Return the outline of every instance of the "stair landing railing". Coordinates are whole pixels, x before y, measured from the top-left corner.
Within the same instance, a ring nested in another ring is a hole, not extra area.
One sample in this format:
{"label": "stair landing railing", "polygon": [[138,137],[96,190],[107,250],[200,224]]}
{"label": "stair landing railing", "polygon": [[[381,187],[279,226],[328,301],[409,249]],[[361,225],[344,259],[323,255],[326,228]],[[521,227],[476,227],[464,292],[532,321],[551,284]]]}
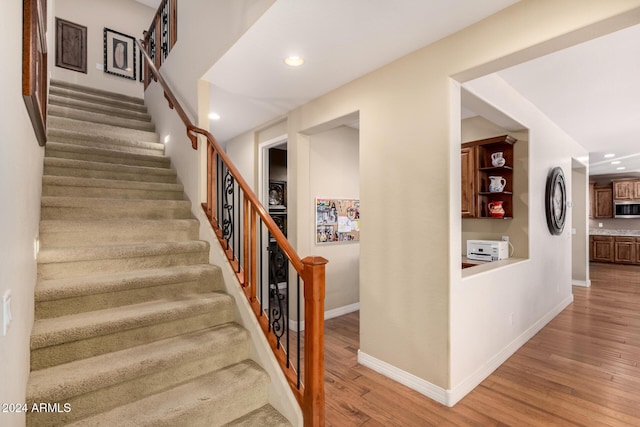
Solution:
{"label": "stair landing railing", "polygon": [[[170,108],[175,109],[185,125],[187,135],[194,149],[198,149],[198,134],[207,140],[207,200],[202,206],[253,311],[302,409],[305,426],[323,426],[325,406],[324,383],[324,322],[325,266],[328,261],[321,257],[308,257],[301,259],[283,233],[233,164],[211,133],[194,125],[181,106],[148,53],[148,43],[138,41],[148,72],[162,87]],[[304,309],[304,323],[300,322],[302,315]],[[289,327],[296,324],[296,332]],[[296,278],[292,280],[290,270]],[[146,75],[144,81],[150,81]]]}

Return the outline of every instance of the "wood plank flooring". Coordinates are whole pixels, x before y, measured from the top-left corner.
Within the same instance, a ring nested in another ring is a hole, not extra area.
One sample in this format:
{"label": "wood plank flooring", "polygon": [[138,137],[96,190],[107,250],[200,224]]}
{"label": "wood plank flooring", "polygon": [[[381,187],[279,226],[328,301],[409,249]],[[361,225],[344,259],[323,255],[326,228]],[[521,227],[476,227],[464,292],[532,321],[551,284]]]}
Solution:
{"label": "wood plank flooring", "polygon": [[358,312],[326,321],[325,343],[326,425],[339,427],[354,426],[560,426],[640,426],[640,266],[591,264],[592,288],[573,287],[575,301],[480,385],[452,408],[445,407],[357,363],[359,328]]}

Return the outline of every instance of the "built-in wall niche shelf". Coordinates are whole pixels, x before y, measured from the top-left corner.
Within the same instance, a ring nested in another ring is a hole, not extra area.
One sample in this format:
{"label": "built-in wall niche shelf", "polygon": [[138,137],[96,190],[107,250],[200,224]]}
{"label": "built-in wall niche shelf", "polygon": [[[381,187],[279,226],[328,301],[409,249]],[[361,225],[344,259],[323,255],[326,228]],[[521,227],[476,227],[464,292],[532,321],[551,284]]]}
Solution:
{"label": "built-in wall niche shelf", "polygon": [[[463,218],[496,219],[511,219],[513,215],[513,193],[514,161],[513,146],[517,140],[509,135],[504,135],[496,137],[473,141],[461,145],[461,197],[462,209],[461,213]],[[501,211],[505,211],[503,215],[499,216]]]}

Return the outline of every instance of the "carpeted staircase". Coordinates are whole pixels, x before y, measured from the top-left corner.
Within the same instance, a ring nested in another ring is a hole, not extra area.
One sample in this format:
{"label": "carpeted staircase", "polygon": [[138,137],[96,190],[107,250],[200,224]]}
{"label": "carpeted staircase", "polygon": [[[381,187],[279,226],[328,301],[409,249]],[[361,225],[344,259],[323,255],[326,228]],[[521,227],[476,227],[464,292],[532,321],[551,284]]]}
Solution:
{"label": "carpeted staircase", "polygon": [[27,426],[217,426],[226,424],[244,426],[282,426],[291,425],[267,401],[269,377],[250,357],[249,333],[235,322],[234,300],[223,292],[221,269],[209,264],[209,244],[198,239],[199,225],[190,212],[190,207],[157,135],[141,100],[55,81],[51,84],[47,143],[44,169],[37,285],[35,295],[35,321],[31,338],[31,371],[27,392],[28,408],[38,405],[44,411],[28,413]]}

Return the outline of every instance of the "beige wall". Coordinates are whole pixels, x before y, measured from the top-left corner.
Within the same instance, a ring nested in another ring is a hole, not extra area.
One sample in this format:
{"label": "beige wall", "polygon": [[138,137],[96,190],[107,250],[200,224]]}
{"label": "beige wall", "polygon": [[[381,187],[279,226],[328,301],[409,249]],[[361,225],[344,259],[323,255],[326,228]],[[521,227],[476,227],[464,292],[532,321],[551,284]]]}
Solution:
{"label": "beige wall", "polygon": [[573,159],[571,175],[571,181],[572,185],[571,192],[572,196],[571,201],[572,206],[570,211],[572,216],[571,221],[572,243],[572,276],[573,284],[585,286],[589,286],[589,270],[588,261],[589,257],[588,236],[588,212],[589,207],[588,200],[588,167]]}
{"label": "beige wall", "polygon": [[[3,96],[0,105],[0,195],[3,203],[0,212],[0,300],[7,290],[12,290],[12,322],[6,336],[0,331],[0,403],[24,403],[29,367],[30,337],[33,320],[33,298],[36,279],[36,262],[34,256],[34,240],[38,235],[43,157],[44,150],[39,147],[22,97],[22,0],[5,0],[2,4],[0,16],[0,34],[5,43],[2,54],[3,71],[0,75],[0,92]],[[25,419],[24,414],[0,413],[0,425],[8,427],[24,427]]]}
{"label": "beige wall", "polygon": [[[536,108],[495,74],[464,84],[465,88],[529,128],[528,192],[517,195],[527,201],[528,223],[522,225],[528,233],[529,259],[484,273],[472,275],[462,275],[452,269],[451,284],[451,375],[450,400],[454,403],[478,384],[541,328],[572,301],[572,260],[571,209],[563,233],[559,236],[551,235],[547,228],[544,205],[547,174],[553,167],[560,166],[565,173],[570,201],[573,195],[572,157],[579,157],[587,154],[586,150],[562,131]],[[582,204],[581,214],[586,217],[586,208]]]}
{"label": "beige wall", "polygon": [[[58,67],[51,68],[52,78],[79,84],[139,97],[143,97],[143,84],[139,80],[139,54],[136,46],[136,80],[128,79],[106,73],[101,69],[97,70],[97,64],[104,65],[104,53],[103,32],[105,27],[141,40],[143,31],[148,29],[155,13],[154,9],[132,0],[56,0],[55,16],[87,27],[87,74]],[[55,24],[52,28],[52,35],[55,34]],[[55,56],[55,48],[50,54]]]}
{"label": "beige wall", "polygon": [[[288,118],[289,131],[290,172],[298,199],[294,220],[298,228],[297,247],[304,257],[313,248],[303,229],[313,219],[304,202],[312,196],[305,166],[309,162],[310,142],[305,130],[356,111],[360,113],[360,158],[362,226],[360,282],[361,325],[360,352],[442,390],[449,390],[485,364],[510,342],[501,339],[519,335],[512,330],[468,360],[453,360],[451,321],[456,323],[460,305],[451,306],[452,274],[459,274],[460,239],[459,196],[459,161],[454,152],[459,152],[460,136],[453,131],[451,124],[461,121],[451,110],[458,108],[450,96],[450,75],[465,80],[574,43],[630,23],[614,19],[564,38],[564,34],[585,27],[640,5],[637,1],[599,2],[601,1],[523,1],[479,23],[354,81],[291,112]],[[545,154],[530,148],[530,153],[543,168],[567,161],[573,153],[550,150]],[[570,251],[569,246],[555,245],[552,251],[544,244],[528,257],[536,264],[546,259],[540,249],[562,261]],[[546,223],[538,216],[530,222],[529,236],[546,233]],[[542,278],[559,287],[557,279],[570,284],[570,275],[551,277],[557,270],[551,267]],[[524,329],[539,320],[540,311],[554,309],[547,305],[521,322]],[[470,346],[461,341],[455,347],[456,353],[468,353]],[[490,329],[480,329],[476,337],[495,333]],[[402,215],[390,215],[387,205]],[[499,290],[493,289],[486,295],[492,295]],[[630,21],[639,22],[635,14]]]}
{"label": "beige wall", "polygon": [[[314,210],[315,198],[332,198],[359,199],[360,178],[359,173],[359,133],[356,129],[342,126],[331,130],[312,135],[310,139],[310,160],[308,171],[311,198],[306,200],[307,209]],[[315,244],[311,251],[315,255],[324,257],[330,261],[326,267],[326,288],[325,311],[336,310],[359,302],[359,257],[360,247],[359,243],[344,243],[319,245]],[[315,242],[315,216],[313,221],[300,228],[300,232],[311,234],[310,238]]]}

